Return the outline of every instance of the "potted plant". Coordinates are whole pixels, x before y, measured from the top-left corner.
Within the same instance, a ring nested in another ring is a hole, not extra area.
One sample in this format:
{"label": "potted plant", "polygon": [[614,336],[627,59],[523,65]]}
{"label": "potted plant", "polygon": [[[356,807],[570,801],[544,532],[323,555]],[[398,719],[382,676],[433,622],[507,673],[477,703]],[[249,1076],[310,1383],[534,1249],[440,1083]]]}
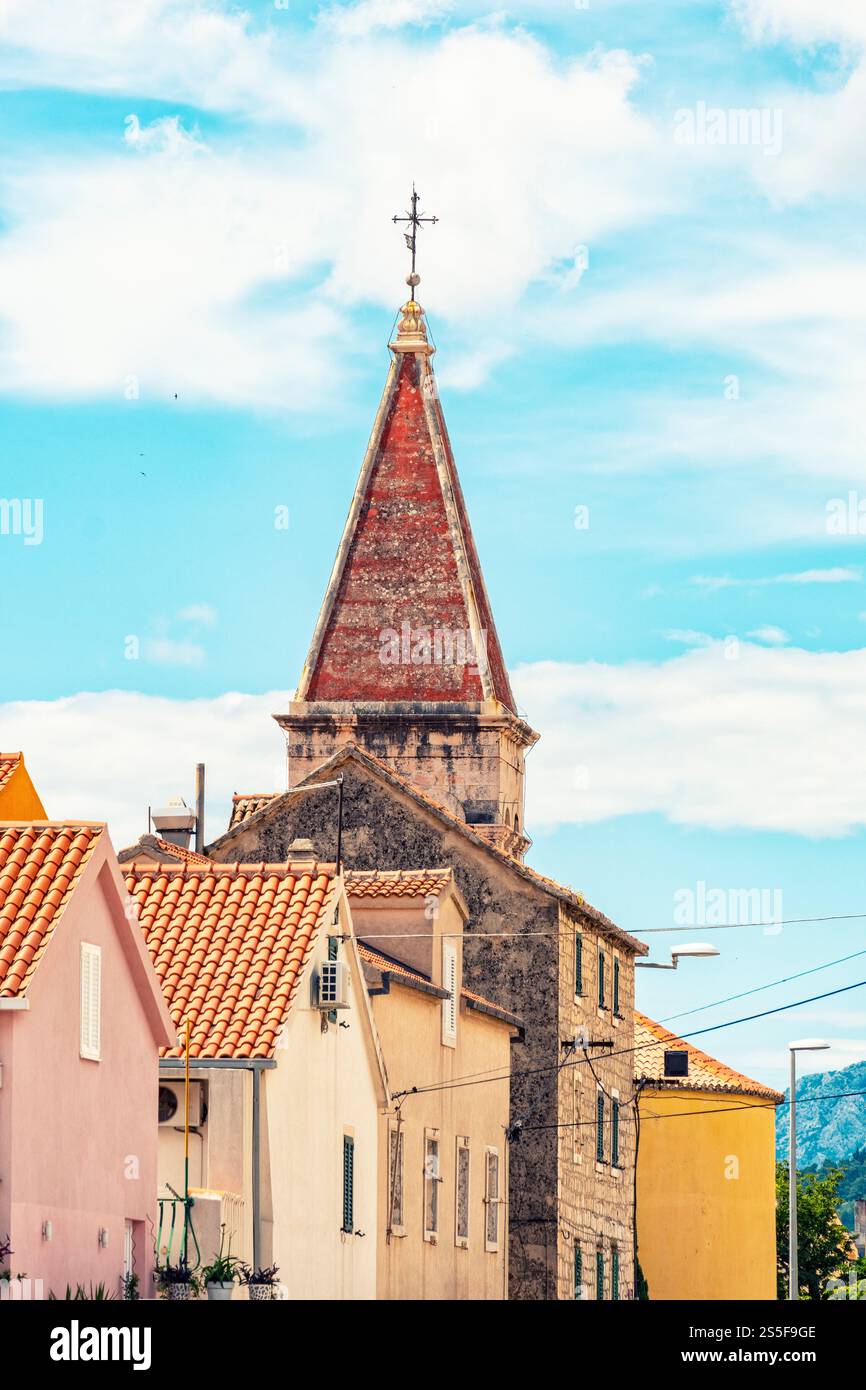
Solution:
{"label": "potted plant", "polygon": [[228,1252],[224,1253],[225,1225],[221,1225],[221,1238],[219,1252],[213,1261],[202,1270],[201,1279],[207,1289],[207,1296],[210,1301],[231,1301],[236,1278],[244,1269],[242,1262],[230,1253],[230,1239]]}
{"label": "potted plant", "polygon": [[140,1285],[139,1276],[134,1273],[128,1273],[121,1276],[121,1297],[122,1301],[140,1301],[141,1297],[139,1285]]}
{"label": "potted plant", "polygon": [[169,1300],[182,1301],[189,1300],[197,1296],[199,1289],[199,1282],[196,1274],[185,1261],[181,1261],[176,1265],[167,1264],[157,1269],[157,1280],[158,1286],[164,1297]]}
{"label": "potted plant", "polygon": [[0,1240],[0,1281],[9,1281],[11,1277],[11,1273],[8,1267],[6,1267],[6,1262],[13,1252],[11,1248],[11,1243],[8,1234],[5,1240]]}
{"label": "potted plant", "polygon": [[241,1283],[247,1287],[249,1299],[257,1301],[273,1301],[275,1289],[279,1281],[279,1268],[275,1265],[268,1267],[254,1269],[244,1264],[241,1268]]}

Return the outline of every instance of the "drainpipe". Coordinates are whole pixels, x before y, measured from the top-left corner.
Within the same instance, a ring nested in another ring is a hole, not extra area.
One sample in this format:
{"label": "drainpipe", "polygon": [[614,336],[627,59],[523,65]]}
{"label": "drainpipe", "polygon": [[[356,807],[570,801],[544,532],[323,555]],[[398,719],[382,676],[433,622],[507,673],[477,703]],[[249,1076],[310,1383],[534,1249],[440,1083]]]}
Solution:
{"label": "drainpipe", "polygon": [[205,784],[205,763],[198,763],[196,767],[196,809],[195,832],[195,852],[202,854],[204,847]]}
{"label": "drainpipe", "polygon": [[260,1170],[261,1152],[261,1071],[256,1067],[253,1071],[252,1152],[252,1193],[253,1215],[253,1266],[256,1270],[261,1267],[261,1174]]}

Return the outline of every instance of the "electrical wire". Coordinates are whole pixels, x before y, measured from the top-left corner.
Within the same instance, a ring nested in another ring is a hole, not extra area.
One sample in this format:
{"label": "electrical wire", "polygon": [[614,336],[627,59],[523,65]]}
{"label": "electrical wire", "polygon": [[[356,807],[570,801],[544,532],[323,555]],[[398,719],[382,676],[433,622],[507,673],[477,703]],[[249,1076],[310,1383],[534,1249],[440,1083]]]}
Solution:
{"label": "electrical wire", "polygon": [[815,966],[808,969],[724,998],[713,1002],[682,1011],[673,1015],[668,1015],[658,1021],[662,1023],[689,1016],[763,991],[821,971],[866,955],[866,950],[861,950],[838,959]]}

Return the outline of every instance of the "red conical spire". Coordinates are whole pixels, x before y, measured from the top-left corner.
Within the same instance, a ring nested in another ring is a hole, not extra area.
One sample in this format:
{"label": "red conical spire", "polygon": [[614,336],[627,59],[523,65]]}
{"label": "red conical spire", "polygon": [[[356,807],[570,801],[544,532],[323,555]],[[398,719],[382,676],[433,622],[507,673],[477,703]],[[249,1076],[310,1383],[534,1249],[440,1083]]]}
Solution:
{"label": "red conical spire", "polygon": [[513,713],[515,706],[455,466],[432,369],[432,353],[420,305],[412,298],[404,306],[396,338],[391,344],[393,360],[331,578],[296,697],[300,702],[379,701],[466,702],[494,700]]}

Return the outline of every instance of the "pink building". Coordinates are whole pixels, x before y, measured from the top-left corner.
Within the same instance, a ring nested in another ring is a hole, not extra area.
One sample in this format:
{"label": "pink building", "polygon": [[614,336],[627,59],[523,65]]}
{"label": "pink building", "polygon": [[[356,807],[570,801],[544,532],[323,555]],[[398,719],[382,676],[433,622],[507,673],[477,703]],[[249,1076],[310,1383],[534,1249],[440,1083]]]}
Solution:
{"label": "pink building", "polygon": [[23,1272],[31,1282],[24,1296],[64,1295],[67,1286],[103,1284],[117,1296],[124,1273],[138,1274],[143,1298],[152,1295],[153,1239],[157,1184],[157,1100],[159,1047],[175,1042],[175,1031],[133,912],[127,916],[127,897],[105,825],[43,821],[30,824],[0,822],[0,1245],[8,1234],[13,1252],[7,1264],[12,1276]]}

